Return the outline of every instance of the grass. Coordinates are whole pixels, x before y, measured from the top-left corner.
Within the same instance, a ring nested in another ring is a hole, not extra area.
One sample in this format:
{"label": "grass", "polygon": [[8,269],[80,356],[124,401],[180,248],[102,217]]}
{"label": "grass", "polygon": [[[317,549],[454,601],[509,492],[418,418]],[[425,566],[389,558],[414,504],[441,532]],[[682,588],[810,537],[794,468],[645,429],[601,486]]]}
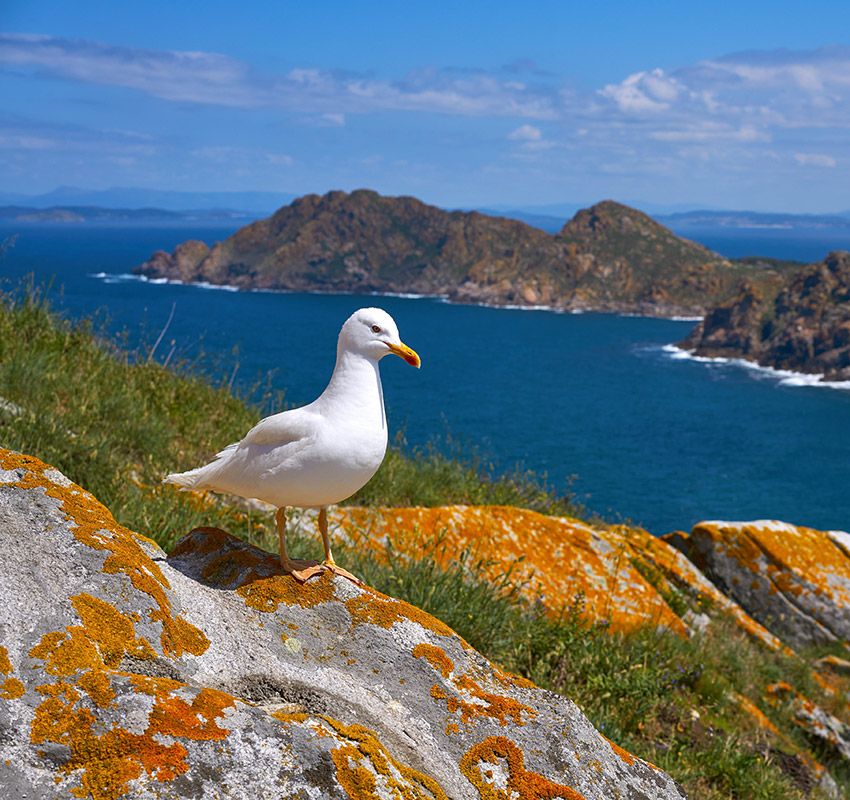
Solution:
{"label": "grass", "polygon": [[[788,708],[765,709],[762,698],[766,684],[784,679],[819,703],[838,712],[844,699],[827,698],[811,678],[808,653],[804,659],[768,652],[722,618],[715,618],[705,633],[687,640],[649,628],[626,636],[583,621],[581,597],[554,619],[524,602],[509,572],[490,584],[476,577],[481,569],[467,557],[442,570],[427,553],[414,561],[388,547],[385,559],[366,558],[356,551],[337,555],[375,588],[405,599],[442,619],[493,661],[577,701],[597,727],[614,741],[673,774],[693,800],[732,798],[791,800],[808,796],[790,779],[794,758],[776,748],[732,699],[734,692],[750,698],[766,711],[797,748],[810,746],[792,724]],[[71,324],[54,314],[40,292],[29,290],[0,296],[0,398],[0,440],[5,446],[33,454],[53,464],[104,502],[122,524],[149,535],[168,548],[176,538],[197,525],[216,525],[267,548],[273,547],[270,516],[214,501],[207,503],[159,484],[162,474],[202,463],[214,449],[239,438],[261,415],[260,410],[194,374],[190,363],[167,369],[139,354],[134,357],[98,336],[91,323]],[[556,497],[536,477],[520,473],[497,479],[481,460],[442,456],[433,446],[407,452],[398,442],[373,480],[354,501],[374,505],[495,503],[525,506],[551,513],[576,514],[570,500]],[[850,774],[828,752],[818,753],[847,790]]]}

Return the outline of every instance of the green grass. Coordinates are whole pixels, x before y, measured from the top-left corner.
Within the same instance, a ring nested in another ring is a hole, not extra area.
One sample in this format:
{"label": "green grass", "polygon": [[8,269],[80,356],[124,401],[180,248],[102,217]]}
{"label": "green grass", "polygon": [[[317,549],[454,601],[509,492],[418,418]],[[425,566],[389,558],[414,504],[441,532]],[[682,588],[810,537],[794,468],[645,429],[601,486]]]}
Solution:
{"label": "green grass", "polygon": [[[493,661],[577,702],[601,731],[628,749],[669,771],[695,800],[734,798],[792,800],[805,797],[782,771],[783,757],[767,751],[766,740],[729,696],[736,691],[759,704],[766,684],[785,679],[816,701],[837,708],[844,703],[826,698],[812,680],[806,659],[770,653],[722,619],[715,619],[705,634],[686,640],[648,628],[630,635],[612,633],[605,625],[588,626],[581,617],[581,597],[556,620],[524,602],[510,573],[490,584],[475,577],[482,571],[468,557],[443,570],[429,557],[411,560],[389,548],[384,559],[366,558],[356,551],[337,553],[340,560],[377,588],[403,598],[442,619]],[[159,541],[165,547],[196,525],[217,525],[269,549],[274,548],[270,514],[245,511],[222,502],[199,503],[193,497],[159,485],[164,473],[197,465],[222,446],[239,438],[261,415],[260,409],[195,375],[187,363],[169,370],[139,354],[132,356],[101,338],[90,323],[73,325],[56,316],[37,291],[0,295],[0,397],[21,409],[0,405],[0,443],[49,461],[104,502],[120,522]],[[434,447],[406,451],[401,442],[391,450],[381,470],[353,501],[375,505],[433,505],[451,503],[501,503],[566,514],[577,513],[567,498],[558,498],[536,477],[520,473],[498,479],[481,459],[460,460],[440,454]],[[808,744],[792,725],[786,709],[769,710],[774,722],[801,748]],[[845,786],[850,786],[848,772],[827,753],[819,754]],[[295,549],[316,548],[318,543],[294,542]],[[684,598],[670,597],[674,604],[685,604]]]}

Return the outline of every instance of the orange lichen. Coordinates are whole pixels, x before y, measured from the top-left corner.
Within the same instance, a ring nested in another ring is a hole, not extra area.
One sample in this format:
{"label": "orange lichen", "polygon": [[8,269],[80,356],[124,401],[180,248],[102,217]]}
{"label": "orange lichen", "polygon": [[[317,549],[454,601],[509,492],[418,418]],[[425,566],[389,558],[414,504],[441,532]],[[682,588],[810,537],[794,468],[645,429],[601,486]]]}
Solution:
{"label": "orange lichen", "polygon": [[353,625],[364,624],[371,624],[387,628],[398,622],[411,621],[432,632],[445,636],[457,636],[450,628],[434,617],[404,601],[389,597],[371,588],[365,588],[360,594],[345,601],[346,606],[351,616]]}
{"label": "orange lichen", "polygon": [[[526,770],[523,751],[513,742],[502,736],[492,736],[473,746],[461,759],[460,768],[462,773],[478,791],[481,800],[553,800],[557,798],[564,800],[584,800],[584,796],[571,787],[553,782],[537,773]],[[498,776],[497,770],[503,774]]]}
{"label": "orange lichen", "polygon": [[0,684],[0,699],[12,700],[21,697],[25,692],[24,684],[18,679],[12,676],[13,668],[7,650],[4,646],[0,645],[0,675],[8,676]]}
{"label": "orange lichen", "polygon": [[202,689],[190,703],[171,694],[183,685],[168,679],[133,676],[130,680],[134,687],[155,698],[144,734],[134,734],[118,726],[102,730],[91,710],[83,705],[82,695],[73,685],[64,681],[37,687],[44,699],[36,710],[30,736],[33,744],[55,743],[68,747],[71,756],[58,768],[61,775],[79,774],[80,785],[71,791],[76,797],[90,797],[94,800],[116,800],[128,791],[128,782],[146,773],[156,781],[169,781],[189,770],[186,747],[178,741],[164,743],[163,737],[199,741],[222,740],[229,732],[218,726],[215,720],[236,702],[231,696],[211,689]]}
{"label": "orange lichen", "polygon": [[[343,741],[340,747],[336,748],[330,753],[336,769],[336,778],[351,800],[373,800],[379,796],[387,796],[401,800],[450,800],[436,780],[396,760],[379,741],[374,731],[357,724],[347,726],[332,718],[323,716],[322,719],[328,723]],[[381,793],[377,792],[380,780]]]}
{"label": "orange lichen", "polygon": [[258,579],[245,583],[237,589],[237,593],[242,597],[247,605],[259,611],[267,613],[276,611],[280,604],[310,608],[334,600],[334,590],[333,575],[329,572],[325,572],[303,584],[290,575],[284,574]]}
{"label": "orange lichen", "polygon": [[117,668],[126,654],[144,659],[155,658],[156,652],[143,637],[136,637],[133,620],[105,601],[84,593],[71,598],[72,604],[83,625],[67,626],[65,630],[47,633],[42,636],[38,644],[31,648],[29,655],[43,661],[45,673],[66,678],[77,674],[76,684],[100,707],[110,706],[114,696],[106,670]]}
{"label": "orange lichen", "polygon": [[669,537],[655,537],[643,529],[618,526],[615,530],[623,535],[629,543],[635,558],[648,564],[663,576],[668,589],[678,589],[693,597],[698,604],[714,608],[730,616],[737,625],[748,634],[772,650],[782,650],[788,654],[792,653],[779,639],[746,613],[741,606],[719,591],[682,552],[669,544],[667,538],[690,541],[690,535],[677,533]]}
{"label": "orange lichen", "polygon": [[412,655],[417,658],[423,658],[438,672],[445,678],[448,678],[454,668],[454,664],[442,648],[426,643],[420,643],[415,646],[412,651]]}
{"label": "orange lichen", "polygon": [[50,467],[37,459],[5,450],[0,450],[0,468],[8,470],[21,470],[24,476],[10,485],[23,489],[41,489],[49,496],[58,500],[68,519],[74,523],[73,534],[78,541],[92,548],[106,553],[102,571],[108,574],[125,574],[136,590],[149,596],[156,606],[149,611],[150,620],[161,623],[161,645],[165,656],[178,657],[185,652],[200,655],[210,644],[202,632],[181,618],[172,616],[170,601],[166,592],[170,587],[158,563],[146,553],[142,543],[155,548],[154,542],[117,524],[107,509],[84,490],[72,484],[63,486],[51,480],[45,473]]}
{"label": "orange lichen", "polygon": [[528,510],[502,506],[454,507],[437,508],[361,509],[339,509],[336,522],[343,520],[347,532],[361,530],[357,545],[371,549],[378,558],[384,556],[386,541],[391,538],[394,551],[414,557],[423,552],[423,543],[440,540],[440,548],[428,554],[442,566],[448,566],[467,554],[467,563],[474,563],[476,574],[496,580],[510,571],[513,581],[529,600],[542,600],[546,608],[556,615],[579,596],[583,598],[583,612],[589,619],[609,621],[613,630],[630,630],[645,624],[664,625],[684,635],[687,629],[660,595],[630,563],[628,546],[616,532],[594,529],[571,519],[550,517]]}
{"label": "orange lichen", "polygon": [[745,696],[734,692],[733,697],[741,709],[750,716],[754,723],[761,729],[783,739],[786,738],[767,716],[758,707],[755,703]]}
{"label": "orange lichen", "polygon": [[7,647],[0,645],[0,674],[7,675],[12,674],[13,668],[8,654]]}
{"label": "orange lichen", "polygon": [[528,717],[533,717],[537,714],[534,709],[513,698],[486,691],[468,672],[454,676],[454,663],[441,648],[425,643],[420,643],[413,648],[413,656],[425,659],[436,673],[446,680],[446,685],[455,691],[456,695],[449,695],[445,687],[435,683],[430,690],[431,697],[438,702],[445,701],[448,712],[453,714],[459,711],[462,723],[471,724],[477,717],[487,717],[498,720],[503,727],[510,721],[517,725],[524,725],[523,713]]}
{"label": "orange lichen", "polygon": [[[702,523],[694,528],[691,537],[695,550],[694,557],[699,561],[701,557],[700,551],[707,547],[714,548],[739,564],[742,575],[753,575],[752,589],[774,594],[780,593],[792,597],[795,605],[799,605],[818,620],[818,609],[824,602],[832,606],[842,608],[850,606],[850,560],[837,535],[791,524],[769,521],[745,524]],[[807,601],[815,597],[820,598],[820,603],[814,604]]]}
{"label": "orange lichen", "polygon": [[640,760],[631,753],[618,745],[603,734],[602,737],[609,745],[615,754],[625,763],[629,766],[631,766]]}

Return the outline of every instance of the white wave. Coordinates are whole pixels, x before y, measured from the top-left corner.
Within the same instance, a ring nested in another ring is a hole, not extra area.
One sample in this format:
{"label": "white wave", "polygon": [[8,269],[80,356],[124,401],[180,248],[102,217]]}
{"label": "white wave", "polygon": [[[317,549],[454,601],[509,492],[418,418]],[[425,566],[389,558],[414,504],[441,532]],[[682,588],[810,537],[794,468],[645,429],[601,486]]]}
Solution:
{"label": "white wave", "polygon": [[777,380],[777,385],[793,387],[804,387],[827,388],[842,390],[850,390],[850,381],[825,381],[823,373],[804,373],[761,365],[755,362],[740,358],[698,356],[691,352],[672,344],[662,346],[661,350],[674,360],[689,360],[701,363],[721,365],[731,365],[751,371],[754,375]]}
{"label": "white wave", "polygon": [[200,288],[207,289],[234,292],[240,291],[240,287],[227,284],[215,284],[204,281],[200,281],[196,282],[179,282],[187,285],[196,286]]}

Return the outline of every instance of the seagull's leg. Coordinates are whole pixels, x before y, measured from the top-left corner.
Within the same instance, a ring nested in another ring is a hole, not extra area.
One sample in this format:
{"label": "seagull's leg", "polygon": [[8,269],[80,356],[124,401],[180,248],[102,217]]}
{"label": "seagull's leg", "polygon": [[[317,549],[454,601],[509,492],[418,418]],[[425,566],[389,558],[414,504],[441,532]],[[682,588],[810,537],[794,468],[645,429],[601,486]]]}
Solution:
{"label": "seagull's leg", "polygon": [[363,585],[361,581],[355,576],[343,568],[339,567],[333,559],[328,532],[328,524],[327,511],[326,507],[321,507],[319,511],[318,522],[321,534],[323,539],[324,553],[325,557],[323,562],[323,566],[330,571],[354,582],[359,585]]}
{"label": "seagull's leg", "polygon": [[279,542],[280,563],[284,572],[293,576],[296,580],[303,582],[322,571],[322,567],[315,562],[289,559],[287,551],[285,526],[286,522],[286,509],[282,507],[277,510],[275,517],[278,532]]}

